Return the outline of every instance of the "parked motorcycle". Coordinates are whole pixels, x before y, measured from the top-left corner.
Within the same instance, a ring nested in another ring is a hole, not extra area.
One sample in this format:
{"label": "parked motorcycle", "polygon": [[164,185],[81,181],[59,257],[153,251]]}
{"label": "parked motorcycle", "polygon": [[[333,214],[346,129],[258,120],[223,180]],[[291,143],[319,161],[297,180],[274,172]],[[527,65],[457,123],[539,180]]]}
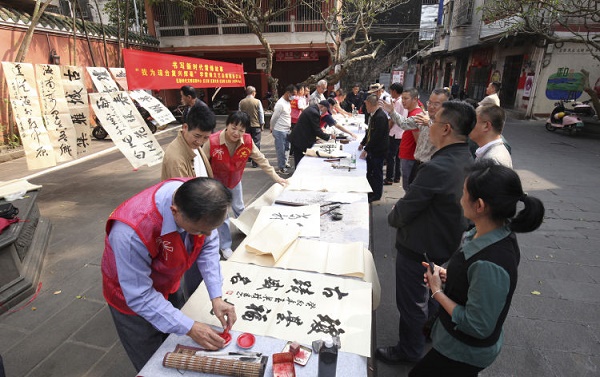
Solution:
{"label": "parked motorcycle", "polygon": [[[135,104],[137,109],[143,117],[146,124],[149,128],[153,135],[157,130],[159,125],[157,121],[151,116],[147,110],[140,106],[136,102]],[[95,115],[94,118],[96,125],[92,130],[92,136],[97,139],[101,140],[105,139],[108,135],[108,133],[101,124],[98,118]]]}
{"label": "parked motorcycle", "polygon": [[574,110],[566,109],[565,106],[565,101],[561,100],[555,103],[555,107],[549,117],[546,121],[545,128],[549,131],[553,132],[560,129],[572,136],[573,136],[581,132],[584,126],[584,123],[579,115]]}
{"label": "parked motorcycle", "polygon": [[229,96],[226,94],[222,94],[218,99],[213,102],[212,107],[214,113],[218,115],[227,115],[229,112],[227,105],[227,100],[228,102]]}

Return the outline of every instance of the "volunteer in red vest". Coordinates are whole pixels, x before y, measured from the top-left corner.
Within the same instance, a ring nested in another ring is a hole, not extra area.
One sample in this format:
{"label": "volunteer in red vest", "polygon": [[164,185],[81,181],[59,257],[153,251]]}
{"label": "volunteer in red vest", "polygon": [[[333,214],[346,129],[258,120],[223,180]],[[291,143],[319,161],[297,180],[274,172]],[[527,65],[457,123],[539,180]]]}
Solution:
{"label": "volunteer in red vest", "polygon": [[[251,139],[250,135],[245,133],[246,128],[250,126],[250,120],[247,114],[241,111],[235,111],[228,116],[225,129],[211,135],[208,143],[203,144],[203,150],[208,157],[213,171],[214,177],[225,185],[231,192],[233,197],[231,206],[235,219],[244,211],[244,207],[242,185],[241,181],[245,166],[250,157],[260,168],[276,182],[283,185],[287,184],[287,181],[276,174],[275,170]],[[232,241],[228,218],[219,228],[220,247],[224,258],[228,259],[233,253],[231,247]]]}
{"label": "volunteer in red vest", "polygon": [[182,300],[177,295],[181,278],[186,270],[195,263],[204,278],[214,313],[224,328],[230,329],[236,321],[235,308],[222,299],[222,280],[219,262],[219,241],[217,227],[223,223],[232,199],[231,194],[224,185],[214,179],[202,178],[178,178],[161,182],[141,192],[124,202],[110,214],[106,227],[105,247],[101,266],[104,296],[109,306],[120,340],[138,373],[170,333],[189,336],[201,347],[210,350],[216,350],[224,346],[224,341],[212,327],[189,318],[179,310]]}
{"label": "volunteer in red vest", "polygon": [[[418,129],[414,130],[405,130],[402,137],[399,149],[399,159],[400,157],[402,186],[406,194],[409,189],[411,173],[416,162],[415,156],[414,156],[416,148],[416,141],[419,135]],[[414,88],[404,89],[401,96],[404,109],[408,111],[407,117],[412,117],[423,112],[423,111],[419,106],[418,90]]]}

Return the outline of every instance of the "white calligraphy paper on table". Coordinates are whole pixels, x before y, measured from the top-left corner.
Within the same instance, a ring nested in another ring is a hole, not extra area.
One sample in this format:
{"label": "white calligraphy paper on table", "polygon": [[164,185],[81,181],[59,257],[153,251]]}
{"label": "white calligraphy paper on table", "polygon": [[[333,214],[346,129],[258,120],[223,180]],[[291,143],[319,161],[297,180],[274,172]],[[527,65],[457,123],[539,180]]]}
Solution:
{"label": "white calligraphy paper on table", "polygon": [[123,91],[127,91],[128,87],[125,68],[109,67],[108,69],[113,76],[118,85],[122,88]]}
{"label": "white calligraphy paper on table", "polygon": [[83,67],[73,66],[60,66],[62,75],[62,84],[72,123],[73,123],[77,137],[77,155],[81,156],[89,153],[91,133],[89,106],[87,90],[85,84],[85,80]]}
{"label": "white calligraphy paper on table", "polygon": [[321,175],[319,176],[293,176],[288,180],[289,184],[287,188],[289,190],[302,190],[317,191],[340,192],[355,192],[366,193],[373,192],[365,176],[355,177],[357,176],[337,176]]}
{"label": "white calligraphy paper on table", "polygon": [[161,163],[164,153],[161,147],[137,110],[126,92],[116,92],[114,93],[93,93],[89,94],[91,104],[94,111],[104,128],[108,133],[115,144],[133,166],[135,168],[145,165],[152,166]]}
{"label": "white calligraphy paper on table", "polygon": [[146,109],[155,120],[162,126],[176,121],[175,117],[173,115],[158,99],[142,90],[138,90],[136,91],[130,91],[130,96],[139,103],[139,105]]}
{"label": "white calligraphy paper on table", "polygon": [[251,235],[259,231],[272,222],[279,222],[285,224],[297,225],[300,229],[300,236],[307,237],[320,237],[320,205],[307,205],[305,206],[265,206],[261,208],[258,216],[252,228]]}
{"label": "white calligraphy paper on table", "polygon": [[[372,298],[371,284],[358,280],[291,270],[285,270],[247,265],[231,262],[222,262],[223,288],[223,300],[235,305],[238,320],[234,326],[234,330],[287,340],[295,340],[300,343],[309,344],[327,334],[340,337],[342,351],[370,357]],[[182,310],[184,314],[197,321],[221,327],[220,321],[212,314],[212,307],[204,281],[188,301]]]}
{"label": "white calligraphy paper on table", "polygon": [[72,122],[62,83],[61,71],[59,65],[41,64],[37,64],[35,68],[38,88],[40,96],[42,108],[42,113],[49,136],[54,149],[57,162],[63,162],[72,160],[77,157],[77,136],[76,131]]}
{"label": "white calligraphy paper on table", "polygon": [[2,62],[3,69],[7,84],[10,97],[10,101],[15,121],[19,130],[19,134],[24,148],[28,169],[40,169],[57,165],[53,147],[43,121],[39,97],[36,88],[35,78],[33,65],[28,63],[22,63]]}
{"label": "white calligraphy paper on table", "polygon": [[109,72],[106,68],[102,67],[86,67],[89,74],[96,89],[100,93],[110,93],[120,91],[116,83],[112,78]]}

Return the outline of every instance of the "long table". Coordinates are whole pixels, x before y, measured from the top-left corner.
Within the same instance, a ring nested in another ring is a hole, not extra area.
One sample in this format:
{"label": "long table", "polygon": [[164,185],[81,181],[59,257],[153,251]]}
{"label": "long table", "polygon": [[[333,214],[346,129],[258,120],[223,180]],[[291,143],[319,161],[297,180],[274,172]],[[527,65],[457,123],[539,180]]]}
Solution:
{"label": "long table", "polygon": [[[334,221],[328,216],[321,217],[321,235],[319,240],[330,242],[362,242],[367,249],[369,245],[369,208],[366,193],[353,193],[360,199],[350,204],[342,205],[337,211],[343,214],[343,221]],[[161,366],[166,352],[172,352],[178,344],[199,347],[190,337],[171,334],[152,357],[139,374],[140,376],[151,377],[155,376],[178,377],[182,375],[197,376],[213,376],[207,374],[191,371],[178,370]],[[366,161],[358,159],[356,165],[356,169],[335,169],[321,158],[304,157],[294,173],[295,176],[329,176],[340,177],[345,176],[364,177],[366,173]],[[345,352],[338,352],[337,375],[342,376],[367,376],[367,357]],[[295,191],[285,190],[278,196],[277,200],[315,204],[327,201],[327,197],[335,194],[318,191]],[[251,351],[271,355],[282,351],[288,340],[279,339],[266,336],[256,336],[256,342]],[[314,352],[306,366],[296,365],[296,375],[300,377],[316,376],[318,364],[318,355]],[[359,139],[343,145],[343,150],[350,152],[357,151],[358,145],[364,135],[364,126],[362,132],[355,126],[349,124],[345,126],[358,135]],[[242,350],[234,343],[240,333],[232,329],[233,342],[219,352],[238,352]],[[270,356],[264,376],[273,376],[272,360]],[[192,296],[184,308],[188,307],[195,296]]]}

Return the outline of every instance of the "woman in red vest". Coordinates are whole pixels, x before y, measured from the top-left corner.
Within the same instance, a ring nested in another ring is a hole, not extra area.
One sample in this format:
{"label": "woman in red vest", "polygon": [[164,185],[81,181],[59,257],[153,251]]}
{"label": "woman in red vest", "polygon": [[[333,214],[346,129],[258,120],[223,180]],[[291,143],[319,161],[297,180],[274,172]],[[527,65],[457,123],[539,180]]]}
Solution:
{"label": "woman in red vest", "polygon": [[[244,209],[242,185],[241,181],[245,166],[249,157],[268,175],[276,182],[283,185],[287,184],[287,180],[279,177],[269,162],[254,143],[250,135],[244,132],[250,125],[250,120],[247,114],[241,111],[236,111],[227,118],[225,129],[212,134],[209,139],[209,143],[203,144],[203,151],[208,156],[215,179],[221,182],[231,191],[233,198],[231,206],[236,219]],[[233,253],[231,248],[232,242],[228,219],[219,228],[220,247],[224,258],[228,259]]]}

